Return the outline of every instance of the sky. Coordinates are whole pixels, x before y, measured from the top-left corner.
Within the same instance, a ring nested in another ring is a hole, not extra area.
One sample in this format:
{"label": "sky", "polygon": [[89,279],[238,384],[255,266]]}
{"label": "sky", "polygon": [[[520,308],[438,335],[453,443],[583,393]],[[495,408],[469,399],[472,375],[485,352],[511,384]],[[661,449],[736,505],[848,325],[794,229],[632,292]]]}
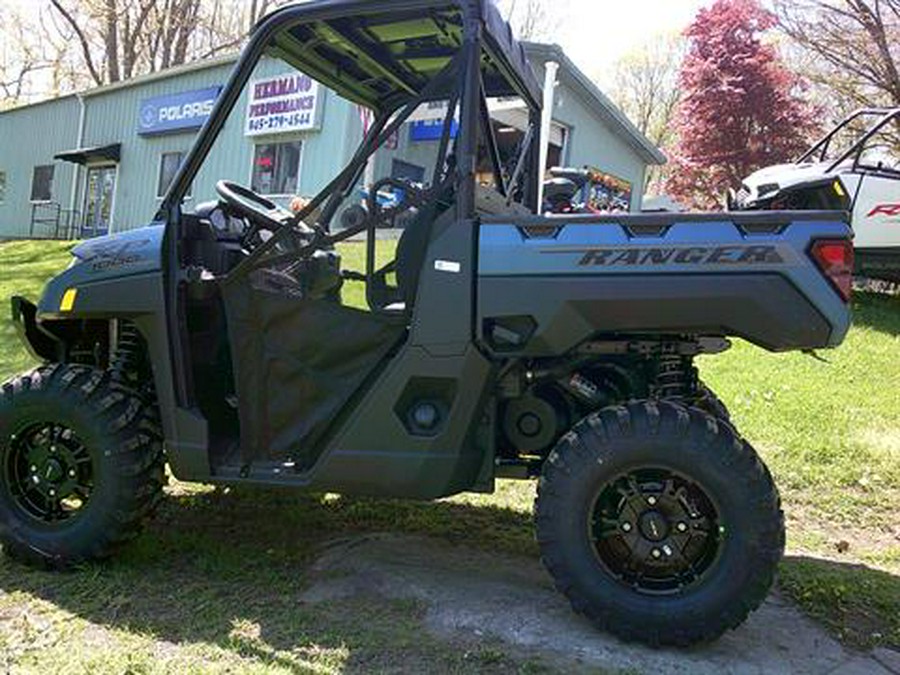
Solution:
{"label": "sky", "polygon": [[[581,70],[598,81],[601,86],[611,84],[611,75],[607,74],[617,59],[662,33],[679,31],[687,27],[699,9],[712,4],[712,0],[563,0],[562,5],[568,3],[566,15],[552,40],[558,43]],[[552,0],[544,0],[551,7],[556,3]]]}

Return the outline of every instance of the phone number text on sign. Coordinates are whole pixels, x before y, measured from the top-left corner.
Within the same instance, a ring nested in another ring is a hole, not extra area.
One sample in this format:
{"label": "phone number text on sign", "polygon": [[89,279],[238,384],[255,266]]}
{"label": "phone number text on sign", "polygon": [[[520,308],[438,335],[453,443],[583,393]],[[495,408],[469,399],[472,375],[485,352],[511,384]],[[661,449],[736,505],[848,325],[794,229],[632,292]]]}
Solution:
{"label": "phone number text on sign", "polygon": [[298,131],[306,131],[318,128],[318,107],[319,87],[316,81],[303,74],[294,73],[254,81],[250,85],[250,93],[247,112],[245,132],[247,136]]}

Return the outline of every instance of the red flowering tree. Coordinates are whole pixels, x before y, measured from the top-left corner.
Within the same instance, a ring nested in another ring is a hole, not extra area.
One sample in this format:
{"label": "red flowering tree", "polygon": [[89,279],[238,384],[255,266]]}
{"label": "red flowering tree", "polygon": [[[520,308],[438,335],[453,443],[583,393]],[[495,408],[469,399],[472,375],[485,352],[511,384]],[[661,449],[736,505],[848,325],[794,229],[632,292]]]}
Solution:
{"label": "red flowering tree", "polygon": [[741,179],[762,166],[789,160],[805,147],[816,126],[814,109],[800,97],[803,89],[800,79],[784,67],[774,46],[762,42],[761,35],[775,24],[775,17],[755,0],[717,0],[710,8],[701,10],[686,32],[689,45],[679,76],[682,96],[675,118],[678,141],[670,158],[673,165],[666,186],[667,191],[683,203],[706,209],[720,207],[725,190],[739,184]]}

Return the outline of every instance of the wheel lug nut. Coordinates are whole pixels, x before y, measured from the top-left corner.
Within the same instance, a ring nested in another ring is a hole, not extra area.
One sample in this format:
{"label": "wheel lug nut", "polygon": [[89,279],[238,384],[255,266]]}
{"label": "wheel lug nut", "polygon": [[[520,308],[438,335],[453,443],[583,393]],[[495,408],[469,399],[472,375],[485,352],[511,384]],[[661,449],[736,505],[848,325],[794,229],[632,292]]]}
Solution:
{"label": "wheel lug nut", "polygon": [[40,477],[36,475],[34,475],[33,477],[32,475],[32,480],[35,484],[39,484],[40,482]]}
{"label": "wheel lug nut", "polygon": [[651,552],[652,557],[657,559],[661,557],[662,553],[659,549],[654,548]]}
{"label": "wheel lug nut", "polygon": [[622,523],[621,527],[624,532],[630,532],[632,528],[632,526],[629,522],[626,522]]}
{"label": "wheel lug nut", "polygon": [[666,545],[664,546],[663,547],[663,552],[667,555],[665,556],[669,557],[672,555],[672,550],[670,546]]}
{"label": "wheel lug nut", "polygon": [[37,473],[38,469],[36,465],[32,465],[30,468],[31,472],[33,473]]}
{"label": "wheel lug nut", "polygon": [[652,506],[656,504],[658,499],[654,496],[649,496],[647,499],[647,503]]}
{"label": "wheel lug nut", "polygon": [[54,453],[57,451],[57,447],[54,445],[50,447],[50,452]]}
{"label": "wheel lug nut", "polygon": [[70,469],[68,473],[69,477],[75,478],[74,477],[76,476],[76,472],[75,469]]}
{"label": "wheel lug nut", "polygon": [[56,496],[56,492],[54,489],[50,489],[49,491],[49,495],[52,497]]}
{"label": "wheel lug nut", "polygon": [[680,532],[686,532],[688,528],[686,523],[682,522],[677,523],[677,530]]}

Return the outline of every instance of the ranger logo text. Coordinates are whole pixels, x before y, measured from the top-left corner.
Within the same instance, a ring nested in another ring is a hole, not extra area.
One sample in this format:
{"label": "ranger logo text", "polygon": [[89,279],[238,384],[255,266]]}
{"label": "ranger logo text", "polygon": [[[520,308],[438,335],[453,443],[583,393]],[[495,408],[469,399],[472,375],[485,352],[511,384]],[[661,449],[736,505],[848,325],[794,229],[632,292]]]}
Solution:
{"label": "ranger logo text", "polygon": [[607,248],[585,249],[578,265],[585,266],[698,265],[761,264],[775,264],[785,262],[774,245],[754,245],[748,246],[695,247],[658,248]]}

